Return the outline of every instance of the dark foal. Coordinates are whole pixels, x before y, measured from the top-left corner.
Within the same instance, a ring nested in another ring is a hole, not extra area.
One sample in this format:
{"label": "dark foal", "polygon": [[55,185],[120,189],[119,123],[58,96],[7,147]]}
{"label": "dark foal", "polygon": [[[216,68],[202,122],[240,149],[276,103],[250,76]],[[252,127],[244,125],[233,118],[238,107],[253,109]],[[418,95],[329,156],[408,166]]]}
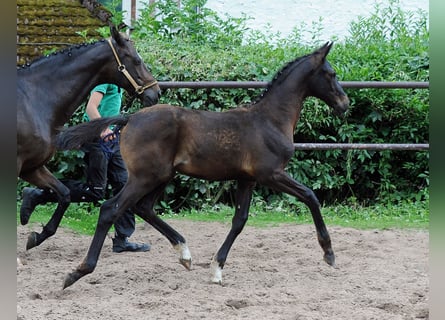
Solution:
{"label": "dark foal", "polygon": [[[112,36],[108,41],[104,40],[91,44],[74,46],[37,60],[30,65],[17,69],[17,175],[22,179],[40,188],[48,188],[54,191],[58,199],[58,205],[49,222],[43,228],[42,233],[33,232],[29,235],[26,248],[30,249],[40,244],[55,233],[64,214],[70,202],[70,193],[68,188],[55,177],[45,166],[55,152],[54,140],[58,129],[66,123],[85,99],[93,87],[102,83],[113,83],[138,96],[144,106],[150,106],[157,103],[160,95],[160,89],[155,80],[141,59],[132,42],[125,34],[119,32],[112,26],[111,31]],[[20,215],[22,224],[27,224],[31,213],[22,208]]]}
{"label": "dark foal", "polygon": [[112,124],[122,125],[121,151],[129,173],[128,181],[119,194],[102,205],[95,234],[86,257],[76,270],[66,276],[64,289],[85,275],[94,271],[106,235],[114,220],[128,208],[133,207],[136,213],[165,236],[180,253],[180,261],[188,269],[191,264],[191,257],[184,238],[158,217],[152,207],[176,172],[206,180],[234,180],[238,182],[236,194],[235,212],[231,229],[224,242],[214,257],[212,262],[213,282],[222,283],[222,272],[229,250],[246,223],[253,189],[256,183],[295,196],[309,207],[315,224],[319,243],[324,252],[324,260],[330,265],[336,264],[330,238],[321,214],[319,203],[313,191],[291,178],[283,169],[294,154],[293,135],[305,97],[312,96],[321,99],[339,113],[344,113],[348,108],[349,100],[336,78],[336,74],[326,59],[333,43],[328,43],[314,52],[292,61],[279,72],[258,102],[223,112],[212,112],[192,110],[168,105],[158,105],[143,109],[133,115],[99,120],[69,128],[59,135],[58,146],[62,149],[73,149],[97,135],[104,128]]}

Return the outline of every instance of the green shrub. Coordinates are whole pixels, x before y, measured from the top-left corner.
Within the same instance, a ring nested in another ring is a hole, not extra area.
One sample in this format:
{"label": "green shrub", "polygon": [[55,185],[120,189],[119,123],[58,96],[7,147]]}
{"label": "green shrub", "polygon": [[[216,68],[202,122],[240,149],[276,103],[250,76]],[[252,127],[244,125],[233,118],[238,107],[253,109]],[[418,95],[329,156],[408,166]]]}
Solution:
{"label": "green shrub", "polygon": [[[273,34],[248,31],[245,25],[247,17],[237,19],[227,16],[223,19],[204,7],[206,0],[183,0],[181,9],[171,0],[157,2],[143,11],[132,34],[139,51],[155,77],[160,81],[220,81],[224,80],[247,81],[268,81],[288,62],[317,48],[325,42],[317,39],[310,45],[301,43],[300,31],[282,39]],[[421,200],[428,197],[428,152],[396,151],[296,151],[288,166],[288,172],[299,181],[315,190],[321,201],[327,203],[343,202],[351,198],[364,203],[373,203],[377,201]],[[399,7],[399,0],[394,0],[386,7],[376,5],[375,10],[369,18],[360,17],[350,25],[350,35],[342,42],[335,43],[328,58],[341,81],[429,81],[429,62],[428,47],[429,35],[426,12],[403,12]],[[294,137],[295,142],[389,143],[428,143],[429,103],[428,90],[413,89],[345,89],[352,103],[345,119],[336,118],[323,102],[309,98],[305,103]],[[233,182],[209,182],[178,175],[167,188],[160,206],[175,211],[179,206],[196,207],[217,202],[230,204],[233,200]],[[195,109],[219,111],[254,101],[261,93],[262,89],[172,89],[163,91],[161,102]],[[73,176],[78,167],[78,155],[73,155],[74,162],[70,165],[66,154],[60,152],[50,164],[52,171]],[[289,201],[288,197],[259,186],[255,191],[254,200],[268,202],[285,199]],[[133,113],[141,107],[137,100],[127,111]],[[71,121],[76,124],[80,119],[76,114]],[[77,174],[80,178],[82,174],[79,169]]]}

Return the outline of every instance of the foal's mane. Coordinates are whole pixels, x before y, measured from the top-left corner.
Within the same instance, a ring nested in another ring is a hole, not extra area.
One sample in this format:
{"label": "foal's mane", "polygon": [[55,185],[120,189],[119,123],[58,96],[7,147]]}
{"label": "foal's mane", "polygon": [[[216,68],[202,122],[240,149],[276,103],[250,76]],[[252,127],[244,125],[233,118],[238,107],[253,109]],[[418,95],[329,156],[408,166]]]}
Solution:
{"label": "foal's mane", "polygon": [[93,46],[105,41],[105,39],[103,39],[90,43],[86,43],[74,44],[56,51],[48,55],[43,55],[36,58],[32,61],[23,65],[19,66],[17,66],[17,69],[22,69],[31,67],[41,61],[45,59],[46,59],[65,54],[69,56],[73,55],[73,51]]}
{"label": "foal's mane", "polygon": [[294,69],[295,68],[300,65],[300,63],[311,55],[312,54],[308,54],[300,57],[297,57],[295,60],[291,61],[284,66],[281,70],[277,72],[273,78],[268,84],[267,86],[263,91],[255,100],[251,102],[248,106],[255,104],[262,99],[268,94],[272,87],[285,80]]}

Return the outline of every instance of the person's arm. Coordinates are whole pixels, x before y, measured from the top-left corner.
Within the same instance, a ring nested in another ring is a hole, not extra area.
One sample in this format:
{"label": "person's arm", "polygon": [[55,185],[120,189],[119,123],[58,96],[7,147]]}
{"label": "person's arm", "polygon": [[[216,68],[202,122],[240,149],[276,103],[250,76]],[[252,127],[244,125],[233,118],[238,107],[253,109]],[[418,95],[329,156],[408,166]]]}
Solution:
{"label": "person's arm", "polygon": [[[86,112],[90,120],[101,118],[101,116],[98,110],[98,108],[102,99],[104,95],[103,93],[96,91],[95,91],[91,93],[91,94],[86,106]],[[100,136],[103,140],[105,136],[106,137],[105,141],[107,141],[111,140],[115,138],[114,135],[110,135],[114,132],[109,128],[105,128],[107,129],[103,130]]]}

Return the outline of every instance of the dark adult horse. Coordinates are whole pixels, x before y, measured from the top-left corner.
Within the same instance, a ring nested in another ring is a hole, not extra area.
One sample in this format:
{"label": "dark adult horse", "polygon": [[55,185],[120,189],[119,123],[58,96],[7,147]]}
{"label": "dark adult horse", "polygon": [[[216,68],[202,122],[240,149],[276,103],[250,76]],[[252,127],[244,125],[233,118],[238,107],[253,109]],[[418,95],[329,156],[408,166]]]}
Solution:
{"label": "dark adult horse", "polygon": [[65,278],[64,289],[82,277],[94,271],[105,237],[113,222],[129,207],[133,207],[136,213],[164,235],[179,252],[181,262],[188,270],[191,265],[191,256],[183,237],[155,214],[153,207],[156,201],[176,172],[207,180],[237,180],[235,211],[230,232],[212,261],[213,276],[212,282],[222,283],[222,272],[229,250],[246,223],[253,189],[256,183],[295,196],[309,207],[316,227],[319,242],[324,252],[324,260],[330,265],[336,264],[329,234],[324,223],[316,196],[310,189],[291,178],[284,170],[294,153],[293,135],[305,97],[312,96],[321,99],[339,113],[345,113],[350,102],[338,82],[334,71],[326,59],[333,43],[326,43],[323,47],[290,63],[281,70],[270,84],[259,101],[249,106],[240,107],[220,113],[185,109],[168,105],[159,105],[143,109],[131,116],[108,118],[69,128],[59,135],[58,146],[62,149],[73,149],[94,137],[104,128],[112,124],[123,126],[120,143],[122,155],[128,168],[129,176],[128,181],[119,194],[103,203],[94,237],[86,257],[78,267]]}
{"label": "dark adult horse", "polygon": [[[57,130],[65,124],[95,86],[102,83],[113,83],[123,88],[131,94],[138,96],[144,106],[150,106],[158,102],[160,91],[156,81],[146,67],[131,41],[125,34],[118,32],[117,28],[111,27],[111,39],[99,41],[93,44],[73,46],[46,57],[40,58],[28,66],[23,67],[17,70],[17,175],[24,180],[40,188],[50,188],[55,192],[58,198],[58,205],[50,220],[40,233],[33,232],[29,235],[26,248],[33,248],[55,233],[63,216],[70,202],[70,192],[45,166],[55,151],[54,143]],[[31,212],[21,212],[21,224],[27,224]]]}

